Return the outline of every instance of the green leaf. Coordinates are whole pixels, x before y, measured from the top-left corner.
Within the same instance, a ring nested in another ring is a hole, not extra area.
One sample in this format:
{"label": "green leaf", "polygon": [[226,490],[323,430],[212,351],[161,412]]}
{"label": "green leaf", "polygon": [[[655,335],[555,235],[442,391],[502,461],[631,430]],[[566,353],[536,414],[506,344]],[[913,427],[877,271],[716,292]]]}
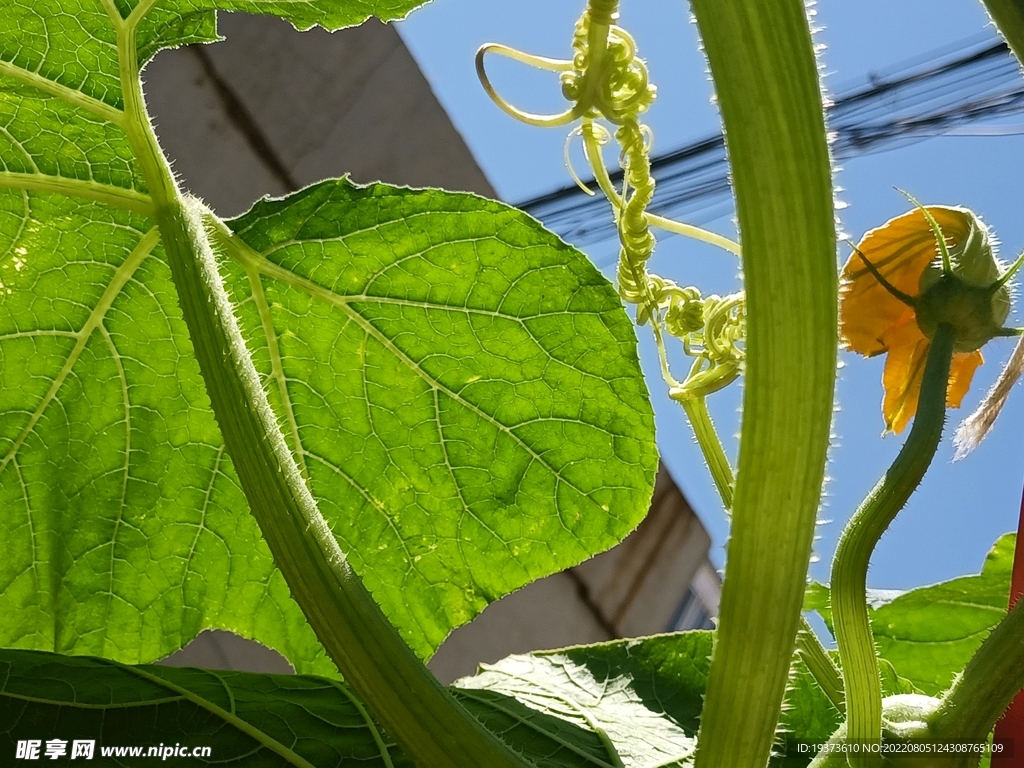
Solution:
{"label": "green leaf", "polygon": [[229,629],[278,649],[302,669],[330,674],[334,671],[292,600],[247,509],[207,400],[160,247],[148,221],[126,211],[46,193],[11,191],[0,193],[0,276],[0,492],[0,536],[8,552],[0,562],[0,645],[100,655],[128,662],[150,661],[175,651],[208,626]]}
{"label": "green leaf", "polygon": [[[459,680],[453,685],[461,701],[494,732],[544,766],[636,766],[692,765],[696,734],[708,676],[713,632],[693,631],[513,656],[492,665],[483,665],[480,674]],[[789,688],[777,742],[780,753],[796,754],[795,741],[827,740],[841,719],[801,662],[797,663]],[[805,755],[772,765],[804,766],[810,758]]]}
{"label": "green leaf", "polygon": [[[935,696],[949,687],[955,675],[961,671],[993,627],[1005,616],[1016,536],[1008,533],[999,539],[988,554],[980,574],[962,577],[945,582],[904,592],[871,590],[868,596],[872,629],[881,658],[889,662],[897,674],[925,694]],[[827,601],[827,587],[813,584],[808,590],[807,608],[817,610],[830,624],[831,616]]]}
{"label": "green leaf", "polygon": [[193,763],[233,766],[294,766],[304,768],[359,765],[389,768],[407,763],[345,686],[335,681],[307,676],[272,675],[149,666],[130,667],[95,658],[63,656],[32,651],[1,650],[0,655],[0,754],[5,762],[14,760],[18,740],[66,740],[68,760],[74,739],[95,741],[93,760],[109,765],[114,756],[103,756],[102,748],[143,746],[143,757],[150,746],[211,747],[207,761],[189,757]]}
{"label": "green leaf", "polygon": [[[698,631],[511,656],[493,665],[483,665],[480,674],[456,681],[455,687],[466,706],[511,745],[550,766],[652,766],[691,762],[712,643],[712,633]],[[590,732],[585,739],[578,738],[580,729]]]}
{"label": "green leaf", "polygon": [[[296,425],[313,486],[336,531],[405,635],[426,657],[449,631],[506,592],[612,545],[638,523],[648,500],[655,462],[651,418],[628,324],[611,289],[581,257],[520,213],[467,196],[355,187],[332,181],[286,202],[266,203],[242,222],[249,238],[303,236],[288,225],[303,216],[306,235],[338,238],[277,249],[294,271],[255,280],[266,289],[240,309],[286,424],[288,419],[256,308],[268,296]],[[206,627],[227,628],[282,651],[301,671],[333,672],[293,602],[249,516],[208,406],[160,249],[135,252],[147,222],[127,212],[47,194],[10,192],[0,232],[7,235],[0,327],[3,397],[0,415],[0,493],[5,503],[0,525],[11,554],[0,563],[1,644],[146,661],[168,655]],[[338,285],[315,300],[300,289],[311,276],[329,286],[387,265],[404,248],[401,266],[377,279],[378,296],[350,303]],[[234,289],[252,290],[244,270],[234,267]],[[503,569],[493,568],[494,553],[513,554]],[[367,227],[366,216],[380,213],[379,228]],[[407,225],[399,217],[422,208]],[[275,262],[259,260],[255,275]],[[395,275],[415,285],[392,284]]]}
{"label": "green leaf", "polygon": [[229,225],[239,236],[228,243],[222,270],[243,331],[301,469],[344,551],[390,619],[417,652],[428,657],[451,629],[469,620],[492,600],[614,545],[640,522],[649,501],[656,464],[652,416],[636,356],[634,332],[613,289],[584,257],[515,209],[470,195],[352,184],[344,180],[321,183],[280,201],[264,201]]}
{"label": "green leaf", "polygon": [[[230,272],[244,324],[286,431],[337,534],[417,653],[427,657],[452,627],[468,620],[497,596],[614,544],[638,523],[649,500],[655,466],[652,420],[630,325],[611,288],[583,258],[522,214],[463,196],[403,191],[359,193],[335,182],[284,202],[263,204],[242,220],[248,236],[278,250]],[[0,23],[0,381],[0,530],[12,553],[0,565],[0,645],[104,655],[125,662],[149,661],[174,651],[206,627],[225,628],[278,649],[302,671],[336,675],[279,576],[247,507],[209,406],[156,232],[151,227],[152,203],[128,138],[122,85],[133,80],[133,55],[124,47],[134,27],[143,58],[160,46],[212,34],[205,3],[66,6],[57,0],[14,0]],[[294,23],[335,25],[403,13],[416,3],[323,2],[246,4],[246,9],[286,14]],[[331,237],[285,247],[276,235]],[[357,283],[379,267],[385,273],[371,286]],[[378,203],[392,219],[371,222]],[[419,319],[436,325],[409,331]]]}

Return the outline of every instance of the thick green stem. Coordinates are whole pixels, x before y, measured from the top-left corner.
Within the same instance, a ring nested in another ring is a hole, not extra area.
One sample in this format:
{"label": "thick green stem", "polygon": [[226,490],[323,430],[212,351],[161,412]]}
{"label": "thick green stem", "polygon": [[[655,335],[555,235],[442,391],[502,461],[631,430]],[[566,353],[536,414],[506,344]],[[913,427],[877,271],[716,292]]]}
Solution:
{"label": "thick green stem", "polygon": [[726,512],[730,511],[733,501],[733,471],[712,421],[704,398],[689,398],[681,401],[697,441],[722,500]]}
{"label": "thick green stem", "polygon": [[[710,470],[726,511],[731,508],[734,480],[732,468],[727,459],[716,429],[711,421],[704,398],[694,398],[681,401]],[[802,617],[797,637],[796,646],[808,669],[827,697],[840,713],[845,713],[845,705],[841,673],[806,620]]]}
{"label": "thick green stem", "polygon": [[732,510],[732,525],[716,641],[702,715],[696,759],[697,768],[763,768],[767,764],[785,691],[800,617],[829,440],[837,350],[837,274],[832,183],[817,65],[803,0],[693,0],[692,5],[714,80],[724,126],[736,198],[747,302],[746,362],[742,428]]}
{"label": "thick green stem", "polygon": [[216,415],[251,510],[292,593],[326,650],[363,701],[419,766],[501,765],[510,768],[524,764],[456,702],[405,644],[350,567],[306,487],[286,445],[244,344],[200,221],[203,209],[196,203],[172,203],[158,208],[158,220],[184,315]]}
{"label": "thick green stem", "polygon": [[853,741],[879,742],[882,734],[882,698],[877,656],[866,605],[866,578],[871,555],[878,541],[920,483],[937,450],[944,424],[946,393],[955,336],[952,327],[941,325],[932,340],[923,376],[920,398],[911,433],[894,462],[850,519],[838,543],[831,574],[831,603],[836,637],[841,659],[847,708],[847,737]]}
{"label": "thick green stem", "polygon": [[304,482],[280,430],[239,329],[203,225],[204,208],[198,202],[180,196],[145,111],[138,74],[134,33],[137,17],[130,22],[117,23],[127,134],[142,168],[154,203],[155,215],[181,307],[214,412],[252,512],[291,591],[319,639],[355,691],[419,767],[493,766],[520,768],[528,765],[460,706],[413,654],[352,570]]}
{"label": "thick green stem", "polygon": [[1015,696],[1024,686],[1024,601],[1020,601],[992,631],[975,653],[962,674],[943,698],[942,703],[928,723],[938,740],[972,742],[983,742]]}

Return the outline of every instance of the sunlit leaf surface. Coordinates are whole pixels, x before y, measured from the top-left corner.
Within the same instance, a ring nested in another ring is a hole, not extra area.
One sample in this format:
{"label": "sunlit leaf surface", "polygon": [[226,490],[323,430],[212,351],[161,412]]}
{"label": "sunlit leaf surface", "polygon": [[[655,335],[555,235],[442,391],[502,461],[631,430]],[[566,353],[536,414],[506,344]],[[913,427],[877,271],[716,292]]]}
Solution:
{"label": "sunlit leaf surface", "polygon": [[[262,204],[234,224],[245,243],[225,265],[245,330],[295,456],[344,548],[408,641],[423,657],[492,599],[613,545],[639,522],[649,498],[655,464],[652,420],[629,323],[612,289],[582,257],[521,213],[471,197],[330,182],[283,201]],[[160,47],[212,37],[212,7],[278,14],[301,27],[356,24],[370,14],[394,19],[416,2],[103,2],[68,5],[64,0],[14,1],[0,19],[0,533],[9,553],[0,564],[0,645],[96,654],[135,663],[171,653],[208,626],[230,629],[280,650],[303,672],[334,672],[296,608],[247,510],[196,366],[151,214],[148,192],[125,132],[121,71],[133,76],[126,31],[137,28],[138,64]]]}

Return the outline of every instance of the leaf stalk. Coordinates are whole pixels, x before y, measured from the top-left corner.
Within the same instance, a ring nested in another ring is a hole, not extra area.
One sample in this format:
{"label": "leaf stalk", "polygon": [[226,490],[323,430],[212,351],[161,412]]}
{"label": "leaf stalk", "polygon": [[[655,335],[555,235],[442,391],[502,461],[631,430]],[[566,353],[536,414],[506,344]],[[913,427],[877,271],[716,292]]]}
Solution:
{"label": "leaf stalk", "polygon": [[417,765],[439,768],[462,766],[493,766],[497,768],[523,768],[528,764],[485,728],[444,689],[400,637],[352,569],[310,493],[289,450],[241,334],[202,219],[207,210],[196,200],[181,196],[146,114],[138,73],[135,30],[143,15],[134,13],[127,23],[116,24],[127,134],[141,166],[154,203],[154,212],[184,317],[215,416],[252,512],[290,589],[324,647],[358,695]]}
{"label": "leaf stalk", "polygon": [[1018,692],[1024,688],[1024,600],[1019,602],[992,631],[975,653],[963,672],[943,697],[940,705],[929,722],[931,730],[939,740],[971,742],[984,742],[995,724]]}
{"label": "leaf stalk", "polygon": [[736,198],[746,290],[747,326],[743,419],[732,511],[732,524],[716,641],[701,720],[696,768],[763,768],[768,762],[786,686],[800,617],[829,440],[837,349],[837,269],[831,170],[826,141],[818,71],[804,3],[798,0],[765,3],[758,0],[694,0],[692,5],[714,80],[724,124]]}
{"label": "leaf stalk", "polygon": [[725,510],[728,514],[733,502],[734,474],[718,434],[710,417],[705,398],[686,398],[680,401],[688,419],[723,504]]}

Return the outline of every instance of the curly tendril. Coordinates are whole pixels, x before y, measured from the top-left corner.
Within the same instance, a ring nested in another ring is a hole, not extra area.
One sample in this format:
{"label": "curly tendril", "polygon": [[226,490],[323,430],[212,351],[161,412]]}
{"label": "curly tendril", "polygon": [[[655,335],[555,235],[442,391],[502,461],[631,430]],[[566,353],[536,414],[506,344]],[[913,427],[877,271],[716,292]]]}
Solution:
{"label": "curly tendril", "polygon": [[[741,374],[744,357],[744,297],[742,292],[722,298],[715,296],[703,297],[695,287],[684,287],[648,272],[647,265],[656,245],[652,225],[709,242],[737,253],[740,247],[727,239],[692,226],[647,214],[656,187],[651,172],[652,131],[638,119],[651,105],[657,95],[646,65],[637,55],[635,40],[618,24],[618,0],[591,0],[574,29],[571,60],[544,58],[496,44],[485,45],[477,52],[476,68],[483,87],[501,109],[522,122],[541,127],[563,126],[579,120],[581,124],[570,133],[566,145],[567,166],[574,181],[590,195],[568,160],[568,145],[576,135],[582,136],[585,156],[603,193],[611,203],[621,246],[617,270],[618,291],[623,300],[636,306],[638,325],[651,324],[659,350],[663,375],[673,398],[683,401],[703,397],[731,383]],[[486,74],[485,59],[489,52],[558,74],[563,95],[572,105],[562,113],[546,115],[528,113],[506,102],[495,90]],[[663,340],[665,334],[681,339],[684,352],[695,359],[686,380],[679,382],[670,372]],[[613,136],[620,149],[619,161],[625,175],[620,189],[614,186],[601,151]],[[614,133],[597,121],[602,119],[614,126]]]}
{"label": "curly tendril", "polygon": [[737,293],[725,297],[709,296],[703,302],[702,309],[703,329],[682,336],[685,352],[696,359],[684,383],[679,388],[670,389],[670,397],[679,400],[704,397],[723,388],[737,379],[742,371],[745,353],[741,345],[745,332],[745,300],[743,294]]}

